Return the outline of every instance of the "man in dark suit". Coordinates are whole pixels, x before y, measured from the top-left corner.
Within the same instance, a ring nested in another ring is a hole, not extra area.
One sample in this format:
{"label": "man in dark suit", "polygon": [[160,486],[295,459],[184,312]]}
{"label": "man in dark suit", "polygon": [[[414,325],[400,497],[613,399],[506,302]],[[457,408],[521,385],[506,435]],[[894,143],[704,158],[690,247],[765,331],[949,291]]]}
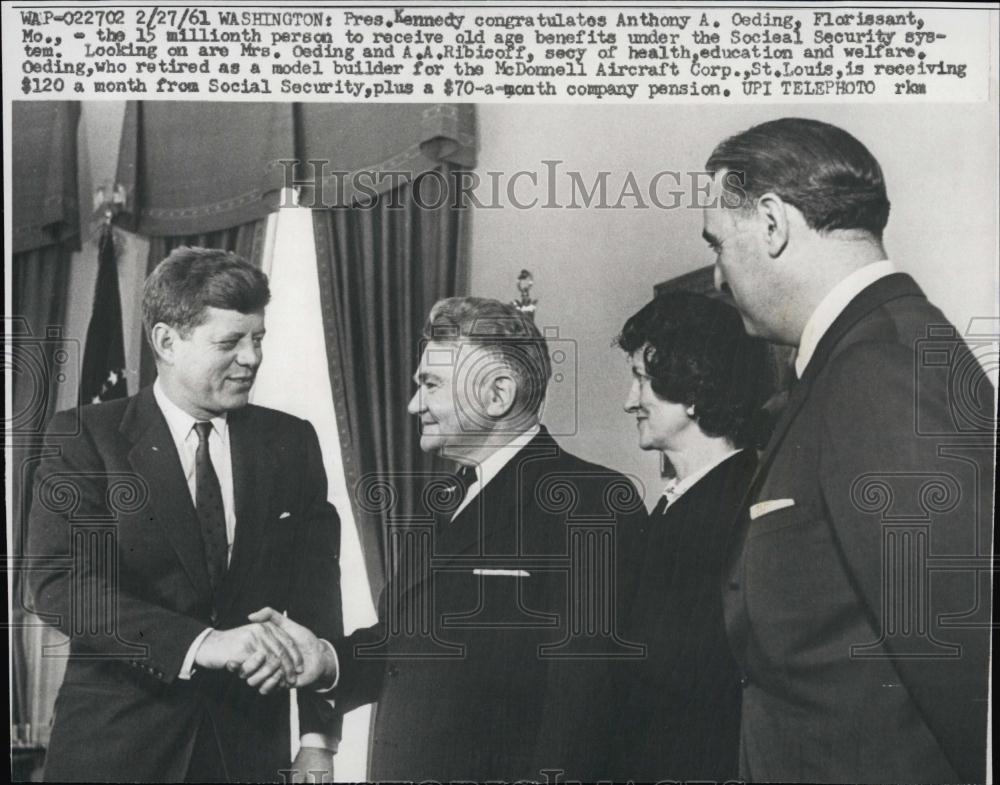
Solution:
{"label": "man in dark suit", "polygon": [[[50,439],[53,450],[37,472],[28,543],[36,566],[30,575],[36,611],[70,637],[70,659],[57,700],[45,775],[53,781],[281,781],[290,764],[289,693],[280,687],[293,686],[303,660],[292,639],[246,617],[265,606],[286,610],[333,637],[342,630],[339,584],[339,519],[327,499],[327,484],[317,437],[309,422],[247,403],[261,355],[268,287],[265,275],[233,253],[181,247],[164,260],[147,279],[143,302],[144,325],[157,361],[158,381],[134,397],[59,414],[49,432],[76,436]],[[330,704],[310,691],[299,696],[300,768],[330,771],[339,727]]]}
{"label": "man in dark suit", "polygon": [[377,700],[369,773],[371,780],[545,780],[544,770],[562,771],[569,777],[596,779],[603,763],[595,734],[604,711],[606,657],[639,657],[643,650],[618,636],[614,547],[625,537],[638,534],[646,515],[641,499],[625,476],[566,453],[538,421],[551,369],[547,345],[531,318],[500,302],[478,298],[451,298],[435,304],[425,327],[426,345],[415,378],[418,387],[408,409],[421,420],[421,448],[460,464],[459,473],[428,485],[424,504],[438,498],[434,524],[412,527],[399,536],[416,547],[393,548],[394,533],[388,535],[397,566],[381,604],[380,624],[338,641],[318,660],[319,647],[307,629],[279,615],[268,617],[294,637],[308,662],[300,680],[335,686],[331,694],[342,711]]}
{"label": "man in dark suit", "polygon": [[623,631],[627,639],[645,641],[648,655],[641,661],[624,661],[614,668],[616,683],[607,775],[618,781],[733,781],[738,775],[740,673],[726,639],[720,587],[734,521],[756,467],[762,404],[767,390],[767,344],[746,334],[737,311],[723,301],[688,292],[665,292],[628,319],[617,342],[629,355],[633,379],[624,409],[635,417],[639,447],[664,454],[674,472],[651,516],[641,550],[632,557],[631,568],[638,573],[637,588],[630,600]]}
{"label": "man in dark suit", "polygon": [[859,141],[834,125],[803,119],[784,119],[758,125],[721,143],[708,160],[719,199],[705,210],[705,238],[717,253],[716,284],[730,291],[750,332],[797,348],[796,384],[767,446],[745,507],[725,590],[728,635],[744,670],[740,776],[762,781],[971,782],[986,777],[994,391],[969,347],[910,277],[895,270],[881,243],[890,208],[880,165]]}

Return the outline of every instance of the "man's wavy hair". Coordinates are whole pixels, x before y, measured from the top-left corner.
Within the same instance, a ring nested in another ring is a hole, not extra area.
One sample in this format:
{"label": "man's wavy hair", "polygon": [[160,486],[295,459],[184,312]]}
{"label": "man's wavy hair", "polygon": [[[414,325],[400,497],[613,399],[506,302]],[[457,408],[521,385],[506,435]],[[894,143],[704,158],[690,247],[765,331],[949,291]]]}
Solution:
{"label": "man's wavy hair", "polygon": [[173,251],[157,265],[145,282],[142,304],[143,325],[148,339],[154,326],[161,322],[175,328],[185,337],[195,328],[205,321],[207,307],[236,311],[246,314],[262,311],[271,299],[267,276],[240,256],[224,250],[182,246]]}
{"label": "man's wavy hair", "polygon": [[705,167],[713,174],[725,169],[729,174],[726,183],[729,199],[741,188],[743,209],[752,209],[758,198],[769,191],[801,211],[810,229],[823,232],[841,229],[862,229],[880,240],[888,219],[890,207],[882,170],[877,160],[861,142],[842,129],[828,123],[802,118],[783,118],[757,125],[720,143],[708,159]]}
{"label": "man's wavy hair", "polygon": [[640,350],[655,395],[664,400],[694,407],[696,421],[708,436],[728,438],[736,447],[757,447],[762,439],[765,419],[761,409],[771,387],[767,343],[746,334],[737,310],[723,301],[688,292],[667,292],[658,296],[628,319],[616,341],[617,345],[630,355]]}
{"label": "man's wavy hair", "polygon": [[549,379],[552,373],[550,357],[546,340],[539,331],[532,318],[511,305],[492,299],[476,297],[452,297],[440,300],[433,306],[423,328],[423,338],[428,341],[451,343],[466,342],[489,349],[494,359],[509,369],[517,384],[518,391],[515,403],[518,412],[537,414],[543,404]]}

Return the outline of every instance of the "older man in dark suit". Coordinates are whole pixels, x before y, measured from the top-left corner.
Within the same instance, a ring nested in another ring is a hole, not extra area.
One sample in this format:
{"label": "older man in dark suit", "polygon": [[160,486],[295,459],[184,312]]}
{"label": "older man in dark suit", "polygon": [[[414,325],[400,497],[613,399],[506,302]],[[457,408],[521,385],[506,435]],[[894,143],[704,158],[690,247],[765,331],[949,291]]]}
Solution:
{"label": "older man in dark suit", "polygon": [[369,774],[371,780],[543,780],[557,772],[591,781],[603,774],[606,658],[642,656],[643,649],[620,638],[615,627],[623,606],[615,573],[615,545],[640,533],[646,512],[633,485],[623,475],[565,452],[538,421],[552,367],[546,342],[529,316],[497,301],[471,297],[445,299],[434,306],[425,328],[426,345],[414,379],[418,386],[408,410],[420,419],[422,449],[456,462],[461,470],[439,489],[440,506],[432,531],[410,531],[418,546],[399,551],[398,566],[383,599],[379,625],[360,631],[324,650],[307,629],[275,614],[266,617],[293,635],[308,661],[301,680],[329,686],[340,710],[377,700]]}
{"label": "older man in dark suit", "polygon": [[745,507],[747,515],[736,538],[725,591],[728,634],[744,670],[740,776],[759,781],[983,782],[986,769],[994,408],[992,388],[971,350],[913,280],[888,261],[881,241],[890,208],[880,165],[860,141],[833,125],[804,119],[783,119],[759,125],[720,143],[709,159],[718,198],[705,211],[704,237],[717,254],[716,284],[731,293],[751,333],[797,347],[795,387],[769,441]]}
{"label": "older man in dark suit", "polygon": [[[57,702],[44,776],[53,781],[282,781],[291,761],[289,694],[303,660],[291,638],[246,617],[265,606],[286,610],[331,637],[342,630],[339,584],[339,519],[327,499],[327,484],[317,437],[309,422],[247,403],[261,356],[268,288],[265,275],[236,255],[216,250],[180,248],[161,263],[147,280],[143,303],[144,324],[157,361],[158,381],[134,397],[59,414],[50,432],[75,436],[50,441],[56,450],[38,469],[29,532],[30,553],[37,561],[30,578],[37,610],[70,637],[70,658]],[[300,768],[331,772],[339,722],[326,701],[310,692],[299,697]]]}

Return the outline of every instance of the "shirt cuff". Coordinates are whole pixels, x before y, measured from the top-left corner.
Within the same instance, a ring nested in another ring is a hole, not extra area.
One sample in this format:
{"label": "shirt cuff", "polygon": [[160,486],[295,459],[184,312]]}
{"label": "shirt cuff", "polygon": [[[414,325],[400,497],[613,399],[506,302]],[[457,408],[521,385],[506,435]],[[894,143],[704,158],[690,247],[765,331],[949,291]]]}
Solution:
{"label": "shirt cuff", "polygon": [[196,654],[200,646],[204,640],[213,630],[213,628],[206,628],[195,639],[190,646],[183,662],[177,678],[184,680],[190,680],[195,671],[194,667]]}
{"label": "shirt cuff", "polygon": [[320,733],[306,733],[301,736],[300,745],[302,747],[316,748],[325,750],[333,754],[337,753],[339,746],[339,740],[332,736]]}
{"label": "shirt cuff", "polygon": [[318,688],[314,691],[319,694],[327,693],[335,689],[338,685],[340,672],[339,659],[335,649],[331,643],[325,639],[319,639],[320,644],[324,646],[331,654],[335,665],[336,671],[332,684],[323,688]]}

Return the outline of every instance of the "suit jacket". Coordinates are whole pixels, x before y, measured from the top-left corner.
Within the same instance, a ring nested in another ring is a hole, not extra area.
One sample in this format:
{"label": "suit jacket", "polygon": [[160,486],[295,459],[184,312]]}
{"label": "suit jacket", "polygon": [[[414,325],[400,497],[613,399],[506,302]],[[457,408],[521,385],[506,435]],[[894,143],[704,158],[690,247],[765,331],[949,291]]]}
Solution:
{"label": "suit jacket", "polygon": [[601,760],[594,735],[603,706],[605,658],[610,655],[638,656],[642,649],[628,646],[617,632],[618,579],[613,549],[627,533],[638,533],[646,516],[640,497],[625,476],[565,453],[544,429],[518,452],[454,520],[444,513],[431,531],[411,532],[417,544],[403,557],[385,592],[379,624],[335,643],[342,668],[335,698],[342,709],[378,700],[373,727],[369,780],[544,780],[543,769],[560,769],[570,776],[593,779]]}
{"label": "suit jacket", "polygon": [[735,516],[747,491],[757,465],[756,451],[748,449],[731,456],[715,467],[664,510],[661,502],[650,517],[644,546],[635,563],[639,570],[638,586],[632,599],[624,631],[627,638],[647,644],[647,656],[644,660],[619,663],[617,670],[617,713],[613,730],[609,772],[612,779],[624,781],[697,780],[723,782],[737,779],[741,673],[731,653],[725,631],[720,587]]}
{"label": "suit jacket", "polygon": [[742,522],[724,594],[727,626],[735,652],[745,671],[741,739],[741,778],[760,780],[901,782],[983,781],[985,774],[988,633],[991,599],[988,566],[992,533],[993,391],[971,351],[908,275],[894,274],[871,284],[852,301],[821,340],[773,433],[748,500],[757,515]]}
{"label": "suit jacket", "polygon": [[[57,701],[45,771],[48,780],[125,781],[181,781],[187,770],[196,733],[203,722],[212,722],[231,781],[281,781],[278,771],[290,764],[289,692],[261,696],[227,671],[197,671],[190,681],[177,679],[190,644],[205,627],[224,629],[245,625],[247,614],[269,605],[330,638],[343,633],[339,584],[339,518],[327,499],[327,483],[317,438],[311,424],[289,415],[252,405],[228,414],[237,523],[231,562],[217,597],[211,592],[198,520],[172,437],[149,387],[134,397],[59,413],[50,425],[50,434],[77,434],[48,440],[54,448],[38,469],[27,543],[36,567],[29,575],[36,611],[70,637],[70,658]],[[336,716],[327,701],[304,692],[298,697],[301,732],[338,733]]]}

